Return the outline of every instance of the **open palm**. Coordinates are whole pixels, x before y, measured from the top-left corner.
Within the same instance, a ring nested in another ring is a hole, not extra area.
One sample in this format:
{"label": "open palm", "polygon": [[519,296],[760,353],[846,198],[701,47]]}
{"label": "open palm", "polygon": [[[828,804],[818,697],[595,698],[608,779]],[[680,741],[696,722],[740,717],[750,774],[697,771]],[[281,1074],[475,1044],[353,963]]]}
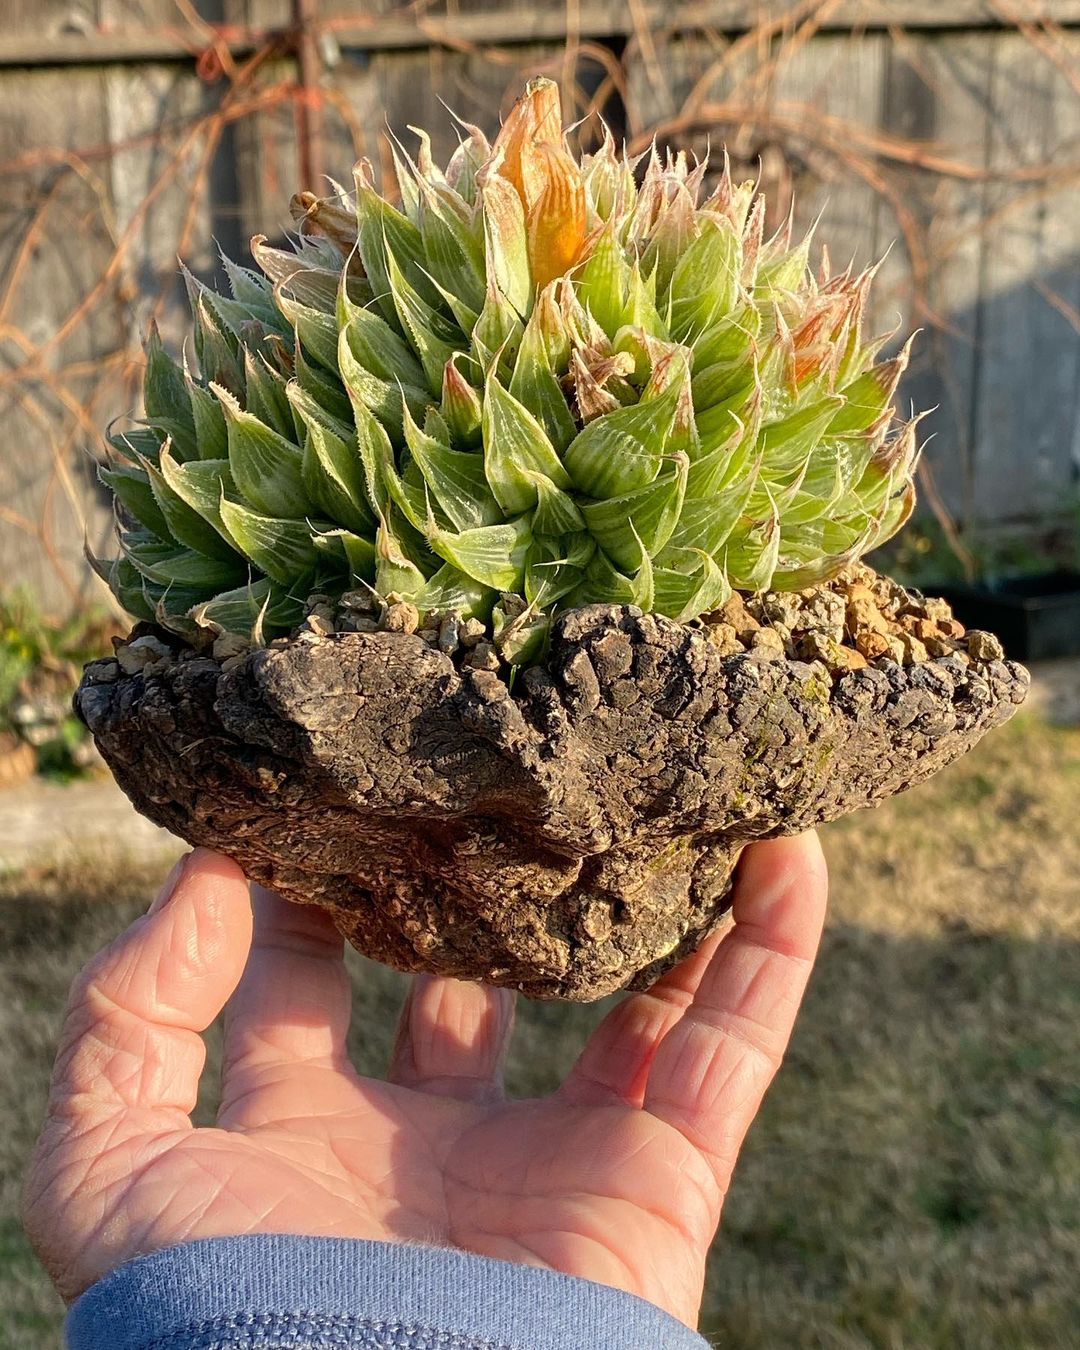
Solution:
{"label": "open palm", "polygon": [[[564,1084],[546,1100],[506,1101],[500,1071],[512,1028],[513,996],[506,991],[429,977],[416,977],[404,1011],[388,1083],[359,1077],[345,1055],[351,1000],[340,939],[321,910],[292,905],[247,884],[236,864],[203,850],[188,856],[167,896],[89,965],[75,985],[60,1046],[46,1121],[27,1179],[26,1228],[62,1294],[70,1299],[126,1259],[193,1238],[271,1232],[435,1243],[580,1276],[628,1290],[694,1325],[702,1292],[705,1258],[739,1147],[782,1056],[816,949],[824,909],[825,872],[817,842],[809,837],[752,846],[737,877],[733,925],[644,994],[628,997],[602,1020]],[[226,1024],[222,1103],[216,1128],[195,1129],[190,1120],[205,1056],[201,1034],[225,1004]]]}

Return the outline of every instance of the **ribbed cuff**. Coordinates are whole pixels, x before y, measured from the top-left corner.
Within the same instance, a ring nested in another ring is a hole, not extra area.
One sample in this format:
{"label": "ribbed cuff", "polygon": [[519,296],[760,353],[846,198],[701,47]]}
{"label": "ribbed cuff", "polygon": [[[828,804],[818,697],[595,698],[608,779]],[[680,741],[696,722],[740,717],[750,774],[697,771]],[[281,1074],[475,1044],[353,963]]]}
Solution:
{"label": "ribbed cuff", "polygon": [[200,1240],[173,1247],[127,1263],[91,1287],[70,1309],[66,1326],[68,1350],[707,1350],[706,1342],[680,1322],[644,1300],[591,1281],[449,1249],[363,1240],[318,1238],[271,1234]]}

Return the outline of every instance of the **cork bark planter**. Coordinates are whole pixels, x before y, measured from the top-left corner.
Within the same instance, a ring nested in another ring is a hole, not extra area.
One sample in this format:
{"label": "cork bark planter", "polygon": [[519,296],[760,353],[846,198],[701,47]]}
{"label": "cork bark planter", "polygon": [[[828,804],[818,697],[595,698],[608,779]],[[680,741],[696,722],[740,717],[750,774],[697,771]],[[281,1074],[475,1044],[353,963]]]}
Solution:
{"label": "cork bark planter", "polygon": [[1013,713],[1028,689],[1027,672],[1009,661],[963,662],[952,655],[906,667],[888,662],[843,674],[833,685],[798,661],[722,655],[700,630],[627,607],[592,606],[560,618],[545,663],[521,673],[512,691],[496,672],[461,668],[415,635],[388,632],[309,634],[222,665],[154,629],[170,653],[130,676],[111,661],[88,665],[75,702],[117,779],[140,811],[190,841],[229,853],[251,876],[296,901],[321,904],[359,950],[391,965],[514,986],[533,997],[591,1000],[623,987],[644,987],[722,922],[739,851],[751,840],[801,831],[897,793],[945,766]]}

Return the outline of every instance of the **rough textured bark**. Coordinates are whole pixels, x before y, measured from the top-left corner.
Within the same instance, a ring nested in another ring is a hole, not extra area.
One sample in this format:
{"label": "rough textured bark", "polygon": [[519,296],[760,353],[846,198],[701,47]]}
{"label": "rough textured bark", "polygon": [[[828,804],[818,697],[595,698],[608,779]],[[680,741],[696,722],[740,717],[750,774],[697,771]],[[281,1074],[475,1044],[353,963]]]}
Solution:
{"label": "rough textured bark", "polygon": [[364,953],[395,966],[514,986],[533,997],[590,1000],[625,986],[644,987],[715,928],[728,908],[730,880],[740,849],[754,839],[798,832],[904,790],[952,761],[1014,712],[1028,689],[1028,673],[1011,662],[964,665],[955,658],[850,672],[830,688],[798,662],[721,656],[699,631],[627,607],[592,606],[560,618],[545,665],[525,671],[511,692],[497,674],[462,669],[412,635],[381,633],[299,638],[285,647],[258,650],[228,671],[161,632],[176,656],[143,673],[117,676],[115,665],[90,664],[75,702],[119,782],[141,812],[190,841],[233,855],[250,876],[294,900],[327,906],[345,936]]}

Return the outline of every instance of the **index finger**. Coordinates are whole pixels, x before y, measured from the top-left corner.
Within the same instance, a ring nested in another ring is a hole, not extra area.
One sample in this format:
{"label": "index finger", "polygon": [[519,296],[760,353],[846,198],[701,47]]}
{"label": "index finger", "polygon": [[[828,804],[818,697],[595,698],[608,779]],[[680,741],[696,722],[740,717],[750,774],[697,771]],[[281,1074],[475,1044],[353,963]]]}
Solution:
{"label": "index finger", "polygon": [[67,1010],[52,1082],[48,1113],[78,1124],[104,1116],[121,1135],[129,1128],[147,1133],[180,1123],[195,1104],[205,1050],[200,1034],[211,1024],[240,978],[251,938],[251,914],[247,880],[234,861],[200,848],[181,860],[151,910],[94,959],[75,981]]}
{"label": "index finger", "polygon": [[784,1055],[819,944],[827,899],[827,871],[817,836],[808,835],[753,844],[746,850],[736,877],[733,907],[734,926],[721,941],[689,1007],[661,1043],[650,1071],[644,1099],[644,1109],[673,1126],[704,1155],[722,1192],[726,1190],[739,1148]]}

